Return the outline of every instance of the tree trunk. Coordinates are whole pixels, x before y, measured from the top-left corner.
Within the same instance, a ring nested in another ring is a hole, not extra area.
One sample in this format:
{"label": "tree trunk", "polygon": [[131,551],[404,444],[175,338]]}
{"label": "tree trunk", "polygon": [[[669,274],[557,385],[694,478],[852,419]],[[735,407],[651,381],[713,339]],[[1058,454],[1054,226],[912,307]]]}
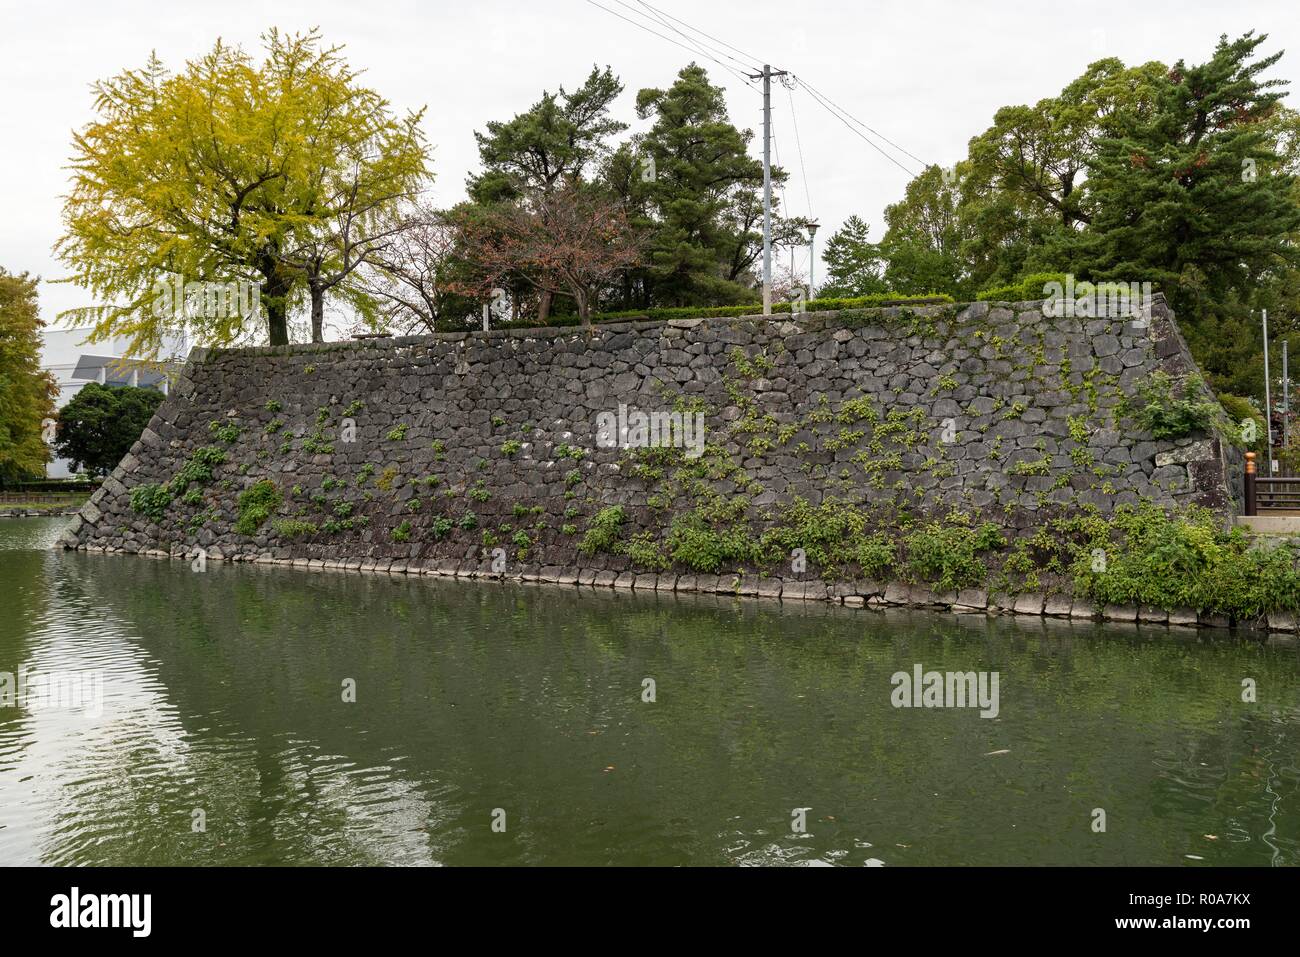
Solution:
{"label": "tree trunk", "polygon": [[586,289],[575,290],[575,297],[577,301],[581,326],[585,329],[590,329],[590,311],[589,296]]}
{"label": "tree trunk", "polygon": [[286,345],[290,342],[288,330],[287,316],[288,304],[287,300],[292,284],[276,276],[266,283],[267,295],[262,299],[267,309],[268,337],[269,345]]}
{"label": "tree trunk", "polygon": [[261,304],[266,310],[268,340],[270,345],[289,345],[287,320],[288,296],[292,288],[292,280],[279,269],[277,261],[273,256],[266,255],[259,262],[258,267],[264,278],[261,300]]}
{"label": "tree trunk", "polygon": [[552,303],[553,295],[550,291],[541,291],[539,294],[538,307],[538,325],[547,325]]}
{"label": "tree trunk", "polygon": [[318,283],[312,282],[310,286],[312,337],[312,343],[323,343],[323,307],[324,291]]}

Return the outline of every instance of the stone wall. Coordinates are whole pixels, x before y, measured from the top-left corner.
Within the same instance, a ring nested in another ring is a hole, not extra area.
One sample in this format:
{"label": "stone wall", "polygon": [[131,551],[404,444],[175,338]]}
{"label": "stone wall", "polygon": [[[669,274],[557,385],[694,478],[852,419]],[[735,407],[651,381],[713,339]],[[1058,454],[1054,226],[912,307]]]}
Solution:
{"label": "stone wall", "polygon": [[[785,317],[630,322],[577,329],[518,330],[192,353],[183,374],[132,451],[79,514],[64,540],[67,547],[188,555],[198,546],[212,559],[292,561],[375,567],[490,569],[494,554],[512,576],[535,574],[543,568],[616,574],[636,569],[625,551],[577,549],[601,508],[624,506],[619,538],[659,550],[672,521],[685,514],[725,514],[758,530],[780,520],[793,502],[844,502],[863,509],[873,527],[888,528],[897,518],[960,510],[1018,533],[1086,505],[1105,511],[1146,498],[1166,506],[1200,504],[1231,520],[1239,464],[1234,451],[1213,434],[1157,442],[1116,412],[1157,369],[1178,375],[1196,370],[1168,309],[1159,298],[1146,329],[1121,319],[1047,318],[1036,302],[902,307]],[[702,414],[708,445],[698,459],[676,450],[604,447],[597,425],[602,413],[617,415],[620,404],[641,412]],[[252,535],[235,531],[241,492],[270,481],[281,502]],[[133,491],[171,485],[156,519],[132,507]],[[211,474],[179,482],[206,447]]]}

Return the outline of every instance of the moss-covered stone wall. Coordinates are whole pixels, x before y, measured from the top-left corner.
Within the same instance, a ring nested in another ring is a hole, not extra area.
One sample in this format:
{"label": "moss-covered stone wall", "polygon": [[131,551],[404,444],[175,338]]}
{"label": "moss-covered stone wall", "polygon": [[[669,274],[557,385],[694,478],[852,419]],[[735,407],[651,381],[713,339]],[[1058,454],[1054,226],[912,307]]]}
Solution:
{"label": "moss-covered stone wall", "polygon": [[[209,559],[262,559],[410,568],[475,566],[490,574],[535,574],[545,567],[587,573],[747,571],[795,580],[852,579],[871,571],[873,538],[931,516],[961,515],[973,530],[990,522],[1012,539],[1041,527],[1046,518],[1149,501],[1165,507],[1202,505],[1230,521],[1238,466],[1235,450],[1212,431],[1159,440],[1139,429],[1130,413],[1139,385],[1161,371],[1178,378],[1196,370],[1168,309],[1158,298],[1148,324],[1125,319],[1050,318],[1037,303],[977,303],[772,317],[631,322],[576,329],[489,332],[270,348],[197,351],[139,442],[81,512],[64,541],[68,547],[189,555],[200,547]],[[635,435],[636,412],[703,424],[703,443],[696,448],[628,447],[601,429],[621,408]],[[803,544],[805,568],[788,559]]]}

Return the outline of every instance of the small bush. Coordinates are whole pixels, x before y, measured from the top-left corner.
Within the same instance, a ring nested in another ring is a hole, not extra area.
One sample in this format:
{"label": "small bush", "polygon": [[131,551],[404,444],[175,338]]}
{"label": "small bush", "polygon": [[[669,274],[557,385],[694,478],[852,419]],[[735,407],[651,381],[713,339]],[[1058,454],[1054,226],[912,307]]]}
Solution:
{"label": "small bush", "polygon": [[220,441],[228,445],[234,444],[238,439],[241,433],[239,426],[232,422],[223,423],[219,421],[212,421],[209,425],[209,430],[214,437]]}
{"label": "small bush", "polygon": [[951,513],[946,521],[928,523],[906,537],[907,571],[914,578],[934,584],[942,591],[952,591],[979,584],[987,578],[988,569],[980,554],[1002,547],[1006,544],[998,527],[991,522],[972,528],[967,517],[959,513]]}
{"label": "small bush", "polygon": [[212,479],[214,468],[228,460],[225,452],[214,447],[208,446],[196,449],[188,460],[171,480],[170,489],[175,496],[183,493],[191,483],[203,483]]}
{"label": "small bush", "polygon": [[1066,275],[1062,273],[1036,273],[1025,276],[1014,282],[988,288],[978,293],[976,299],[980,301],[1005,301],[1009,302],[1038,301],[1047,298],[1046,286],[1051,283],[1057,283],[1064,287],[1066,280]]}
{"label": "small bush", "polygon": [[1125,409],[1134,419],[1140,428],[1151,433],[1154,438],[1177,438],[1208,430],[1221,410],[1218,405],[1202,396],[1203,389],[1199,377],[1189,376],[1178,390],[1174,381],[1165,372],[1157,371],[1137,386],[1138,398],[1126,400]]}
{"label": "small bush", "polygon": [[[757,302],[739,305],[672,307],[591,314],[592,323],[625,321],[639,319],[671,319],[714,318],[759,315],[762,310],[761,304]],[[806,301],[803,306],[806,311],[842,311],[877,307],[888,305],[925,304],[931,302],[953,302],[952,297],[946,294],[934,293],[919,295],[905,295],[894,293],[882,293],[859,297],[814,299]],[[553,326],[577,325],[580,321],[576,315],[553,315],[547,323]],[[772,314],[789,314],[792,310],[792,302],[772,302]]]}
{"label": "small bush", "polygon": [[1018,461],[1008,469],[1010,474],[1022,476],[1045,476],[1051,473],[1051,457],[1045,455],[1036,460],[1024,459]]}
{"label": "small bush", "polygon": [[258,530],[279,506],[282,500],[281,492],[275,484],[268,480],[262,480],[255,483],[239,495],[238,502],[239,514],[234,527],[237,533],[248,536],[255,535]]}
{"label": "small bush", "polygon": [[594,516],[586,533],[578,546],[578,550],[586,555],[593,555],[599,552],[612,551],[617,541],[622,526],[626,520],[626,515],[622,506],[617,505],[604,508]]}
{"label": "small bush", "polygon": [[1296,570],[1296,551],[1289,543],[1256,547],[1240,528],[1224,531],[1211,513],[1197,508],[1173,517],[1151,503],[1135,507],[1120,507],[1108,522],[1098,523],[1091,539],[1083,543],[1071,568],[1078,592],[1100,604],[1143,605],[1168,609],[1189,608],[1239,619],[1254,619],[1274,609],[1295,610],[1300,607],[1300,574]]}
{"label": "small bush", "polygon": [[[686,515],[674,522],[663,546],[672,560],[700,572],[715,573],[725,565],[744,564],[754,557],[754,544],[744,529],[736,527],[712,528],[697,515]],[[629,543],[628,554],[635,561],[639,560],[648,567],[657,567],[649,553],[649,542],[644,541],[644,536],[637,536]]]}
{"label": "small bush", "polygon": [[623,546],[623,550],[636,566],[649,569],[660,570],[668,568],[670,563],[663,550],[663,546],[651,532],[645,532],[634,536]]}
{"label": "small bush", "polygon": [[155,484],[146,484],[137,487],[131,492],[130,505],[133,511],[146,516],[156,521],[160,521],[172,499],[172,494],[166,487]]}
{"label": "small bush", "polygon": [[[1224,393],[1219,393],[1218,398],[1229,422],[1224,431],[1232,443],[1247,450],[1252,450],[1264,457],[1267,453],[1267,429],[1262,411],[1254,406],[1248,398]],[[1253,440],[1248,441],[1251,432],[1253,432]],[[1253,428],[1249,423],[1254,422]]]}
{"label": "small bush", "polygon": [[316,534],[319,530],[315,524],[309,521],[292,519],[273,521],[272,527],[277,536],[287,539],[293,539]]}

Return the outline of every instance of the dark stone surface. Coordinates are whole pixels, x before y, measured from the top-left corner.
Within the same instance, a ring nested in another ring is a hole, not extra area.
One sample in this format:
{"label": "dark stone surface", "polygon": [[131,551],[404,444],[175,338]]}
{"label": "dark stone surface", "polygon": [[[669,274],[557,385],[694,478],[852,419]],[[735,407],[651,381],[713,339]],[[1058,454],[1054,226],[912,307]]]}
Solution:
{"label": "dark stone surface", "polygon": [[[696,504],[672,474],[692,460],[663,463],[660,477],[637,473],[637,453],[598,445],[598,416],[626,404],[649,414],[701,402],[711,462],[729,466],[700,480],[719,496],[744,498],[747,518],[756,529],[779,518],[792,500],[853,502],[876,510],[941,513],[958,508],[1018,532],[1087,502],[1108,511],[1121,502],[1148,499],[1167,506],[1197,502],[1230,516],[1239,461],[1231,446],[1202,436],[1158,441],[1113,412],[1151,372],[1195,369],[1169,310],[1158,299],[1149,328],[1136,331],[1129,320],[1049,318],[1033,303],[883,309],[777,317],[617,323],[587,333],[572,329],[513,330],[266,348],[194,350],[183,374],[130,454],[81,512],[64,545],[183,555],[199,546],[228,559],[325,559],[429,569],[450,562],[489,576],[495,549],[503,549],[510,577],[526,564],[543,580],[613,582],[612,574],[631,573],[637,588],[656,587],[624,554],[581,554],[576,546],[601,507],[623,504],[627,517],[621,536],[662,535],[675,516]],[[145,484],[167,484],[202,445],[227,454],[193,505],[176,496],[160,524],[131,510],[131,491]],[[260,480],[271,480],[284,496],[276,516],[251,537],[234,532],[239,494]],[[677,590],[719,590],[719,578],[678,567]],[[274,527],[288,518],[315,524],[319,531],[288,538]],[[788,592],[827,597],[816,569]],[[212,422],[241,430],[231,445],[213,433]],[[744,594],[770,590],[757,575],[741,579]],[[853,401],[869,406],[876,423],[847,414]],[[735,569],[720,569],[728,593],[737,589]],[[325,522],[350,520],[354,528],[325,531]],[[347,417],[355,423],[354,441],[342,431]],[[1122,375],[1105,372],[1105,360],[1114,359]],[[406,522],[407,541],[392,538]]]}

